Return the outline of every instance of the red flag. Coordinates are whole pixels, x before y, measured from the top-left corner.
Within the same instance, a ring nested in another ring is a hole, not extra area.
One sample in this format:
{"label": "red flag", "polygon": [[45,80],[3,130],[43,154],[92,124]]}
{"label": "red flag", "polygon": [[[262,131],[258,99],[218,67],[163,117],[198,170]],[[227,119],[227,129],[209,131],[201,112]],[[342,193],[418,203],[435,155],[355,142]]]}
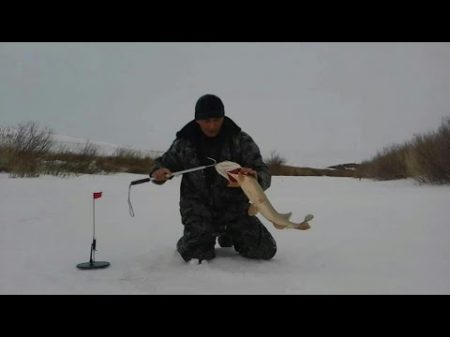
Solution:
{"label": "red flag", "polygon": [[93,198],[96,199],[100,198],[102,196],[102,192],[94,192],[93,194]]}

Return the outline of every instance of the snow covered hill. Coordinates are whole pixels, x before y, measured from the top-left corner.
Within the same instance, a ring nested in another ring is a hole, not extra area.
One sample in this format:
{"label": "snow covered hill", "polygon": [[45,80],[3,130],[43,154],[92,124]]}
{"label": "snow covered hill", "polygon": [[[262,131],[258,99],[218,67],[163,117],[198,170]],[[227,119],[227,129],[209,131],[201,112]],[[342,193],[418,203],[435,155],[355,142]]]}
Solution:
{"label": "snow covered hill", "polygon": [[73,137],[59,134],[54,134],[52,137],[56,144],[55,145],[56,149],[59,146],[63,146],[73,152],[81,152],[88,142],[90,144],[97,148],[101,154],[108,155],[112,155],[120,146],[104,142],[87,140],[82,138]]}
{"label": "snow covered hill", "polygon": [[[71,152],[78,153],[82,151],[88,144],[96,148],[99,155],[112,155],[119,149],[128,149],[138,151],[153,158],[157,157],[163,152],[156,150],[138,149],[134,149],[131,147],[108,143],[96,140],[91,140],[83,138],[75,137],[54,133],[52,133],[51,138],[54,143],[53,150],[57,151],[63,148]],[[17,129],[10,127],[0,127],[0,138],[6,138],[11,137],[17,133]]]}
{"label": "snow covered hill", "polygon": [[149,150],[138,150],[131,147],[123,146],[100,141],[93,140],[93,141],[80,138],[57,134],[55,134],[52,136],[55,143],[55,148],[62,146],[68,149],[73,152],[77,153],[83,150],[87,144],[94,145],[100,155],[112,155],[119,149],[127,149],[139,151],[153,158],[158,157],[163,151]]}

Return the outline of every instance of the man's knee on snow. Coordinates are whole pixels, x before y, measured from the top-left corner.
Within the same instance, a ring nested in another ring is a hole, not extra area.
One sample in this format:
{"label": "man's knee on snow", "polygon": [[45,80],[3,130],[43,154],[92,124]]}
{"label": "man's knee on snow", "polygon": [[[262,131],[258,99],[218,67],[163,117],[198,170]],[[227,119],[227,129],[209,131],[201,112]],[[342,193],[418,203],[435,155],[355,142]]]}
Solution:
{"label": "man's knee on snow", "polygon": [[215,237],[208,233],[198,233],[190,231],[185,229],[184,234],[177,242],[177,250],[185,261],[188,261],[192,259],[207,260],[213,259],[215,256]]}
{"label": "man's knee on snow", "polygon": [[253,259],[258,259],[269,260],[275,256],[277,249],[275,241],[271,238],[266,238],[267,241],[261,242],[258,244],[253,243],[249,243],[235,247],[239,254],[245,257]]}
{"label": "man's knee on snow", "polygon": [[275,240],[270,233],[257,218],[252,217],[246,220],[247,224],[236,228],[232,231],[233,241],[235,250],[241,255],[248,258],[269,260],[276,254],[277,248]]}

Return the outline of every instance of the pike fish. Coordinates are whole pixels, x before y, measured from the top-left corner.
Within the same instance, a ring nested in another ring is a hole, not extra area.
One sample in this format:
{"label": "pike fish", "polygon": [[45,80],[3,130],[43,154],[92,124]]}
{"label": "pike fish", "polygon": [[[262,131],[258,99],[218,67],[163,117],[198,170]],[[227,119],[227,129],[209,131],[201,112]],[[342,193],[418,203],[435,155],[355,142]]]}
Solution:
{"label": "pike fish", "polygon": [[278,229],[283,229],[290,228],[302,230],[306,230],[310,228],[309,221],[313,220],[313,215],[310,214],[306,215],[303,221],[299,223],[294,223],[289,220],[292,214],[293,213],[282,214],[277,212],[272,205],[258,182],[253,176],[244,174],[241,171],[241,166],[237,163],[229,161],[224,161],[215,165],[216,171],[230,182],[230,186],[239,186],[243,191],[249,200],[250,204],[248,212],[249,216],[254,216],[259,212]]}

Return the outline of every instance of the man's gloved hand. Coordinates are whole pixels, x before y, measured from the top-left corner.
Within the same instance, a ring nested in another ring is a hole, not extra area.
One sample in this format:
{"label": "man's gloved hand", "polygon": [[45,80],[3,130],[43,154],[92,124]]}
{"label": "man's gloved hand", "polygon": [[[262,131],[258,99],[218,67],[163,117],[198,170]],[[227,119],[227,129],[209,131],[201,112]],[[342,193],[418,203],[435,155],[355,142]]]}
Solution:
{"label": "man's gloved hand", "polygon": [[151,174],[151,176],[154,180],[153,181],[158,184],[161,184],[172,177],[172,173],[169,169],[165,168],[161,168],[156,170]]}
{"label": "man's gloved hand", "polygon": [[[248,175],[253,176],[256,180],[257,178],[257,172],[254,170],[250,168],[245,167],[241,167],[239,173],[240,174],[244,175]],[[230,181],[227,187],[231,187],[235,188],[236,187],[240,187],[239,183],[237,182]]]}
{"label": "man's gloved hand", "polygon": [[239,173],[245,175],[250,175],[254,177],[256,180],[257,178],[257,172],[254,170],[250,168],[244,167],[242,167]]}

